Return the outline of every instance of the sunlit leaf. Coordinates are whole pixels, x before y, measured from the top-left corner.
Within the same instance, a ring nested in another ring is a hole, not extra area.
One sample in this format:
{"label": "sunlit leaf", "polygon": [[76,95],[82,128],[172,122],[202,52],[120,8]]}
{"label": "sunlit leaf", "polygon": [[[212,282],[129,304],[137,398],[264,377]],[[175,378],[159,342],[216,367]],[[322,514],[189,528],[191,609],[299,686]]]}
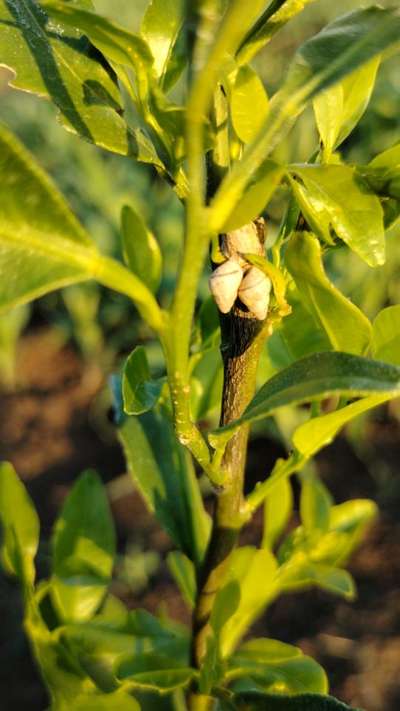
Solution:
{"label": "sunlit leaf", "polygon": [[377,316],[373,324],[372,352],[375,358],[398,365],[400,365],[400,305],[395,305],[382,310]]}
{"label": "sunlit leaf", "polygon": [[154,57],[154,66],[157,77],[161,84],[164,85],[168,75],[168,71],[171,63],[174,59],[173,54],[183,22],[185,10],[185,4],[184,0],[151,0],[146,10],[141,27],[141,33],[146,40],[151,50]]}
{"label": "sunlit leaf", "polygon": [[383,211],[379,200],[366,183],[356,173],[353,167],[341,165],[311,165],[307,166],[290,166],[289,173],[294,194],[305,217],[315,233],[321,236],[328,244],[332,244],[334,236],[338,237],[371,266],[383,264],[385,260],[385,246],[383,216]]}
{"label": "sunlit leaf", "polygon": [[264,507],[264,526],[262,543],[262,547],[268,547],[272,548],[277,540],[284,530],[292,513],[293,505],[293,496],[291,484],[287,479],[283,479],[272,491],[270,495],[266,500]]}
{"label": "sunlit leaf", "polygon": [[312,234],[305,232],[299,232],[292,237],[285,253],[285,262],[295,281],[305,306],[311,313],[320,326],[325,332],[331,344],[334,349],[356,354],[361,354],[365,353],[370,343],[372,335],[372,328],[370,323],[363,313],[332,284],[325,273],[319,241]]}
{"label": "sunlit leaf", "polygon": [[12,465],[8,463],[1,463],[0,468],[0,531],[1,541],[0,546],[1,562],[8,573],[18,576],[25,585],[33,585],[35,577],[34,559],[37,551],[39,540],[39,520],[31,500],[23,484],[16,473]]}
{"label": "sunlit leaf", "polygon": [[[233,211],[229,215],[229,210],[220,232],[230,232],[247,224],[259,216],[273,195],[280,182],[284,172],[283,168],[271,160],[266,160],[254,174],[248,182],[244,195]],[[222,212],[217,215],[218,221],[222,220]]]}
{"label": "sunlit leaf", "polygon": [[233,127],[238,136],[244,143],[248,143],[254,139],[264,122],[268,113],[269,107],[268,97],[261,80],[255,71],[250,66],[242,66],[237,73],[231,91],[231,115]]}
{"label": "sunlit leaf", "polygon": [[318,531],[319,533],[327,530],[329,526],[330,516],[330,511],[332,503],[332,499],[326,488],[316,475],[307,472],[302,481],[300,504],[300,511],[302,523],[306,532],[311,532]]}

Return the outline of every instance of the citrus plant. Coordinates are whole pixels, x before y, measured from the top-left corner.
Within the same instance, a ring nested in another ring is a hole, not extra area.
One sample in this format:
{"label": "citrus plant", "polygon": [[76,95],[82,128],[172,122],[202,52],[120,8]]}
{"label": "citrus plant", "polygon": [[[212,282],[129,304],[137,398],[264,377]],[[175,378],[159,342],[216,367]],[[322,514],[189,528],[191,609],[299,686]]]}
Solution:
{"label": "citrus plant", "polygon": [[[112,378],[117,426],[131,474],[148,507],[168,533],[175,548],[168,556],[168,566],[192,614],[192,629],[141,610],[128,611],[109,591],[115,551],[115,534],[104,490],[94,472],[86,472],[73,487],[54,529],[50,578],[36,584],[34,563],[39,537],[39,521],[25,490],[10,464],[2,464],[0,483],[3,566],[21,581],[25,606],[25,628],[55,710],[117,709],[123,711],[151,708],[161,693],[168,708],[318,711],[346,708],[327,695],[328,681],[320,665],[297,648],[272,639],[243,639],[252,623],[280,594],[316,586],[352,600],[355,583],[344,567],[376,511],[372,501],[356,500],[336,505],[309,462],[354,417],[400,394],[400,306],[383,309],[373,323],[331,282],[324,258],[331,250],[350,249],[371,268],[380,267],[385,261],[385,232],[400,216],[400,145],[390,148],[366,165],[346,165],[338,150],[366,109],[381,61],[396,48],[400,34],[400,10],[375,6],[355,10],[328,25],[297,49],[279,90],[270,99],[250,61],[307,4],[307,0],[186,0],[151,0],[137,35],[97,14],[91,1],[0,0],[0,63],[12,69],[11,86],[52,100],[66,129],[108,150],[151,165],[182,201],[185,231],[171,303],[160,305],[157,296],[164,262],[158,241],[141,216],[127,204],[121,215],[122,262],[102,254],[46,175],[6,127],[0,129],[1,220],[0,239],[0,305],[4,311],[62,286],[93,279],[130,299],[163,348],[165,373],[153,378],[145,345],[137,346],[128,357],[122,376]],[[276,416],[287,405],[299,414],[288,452],[247,496],[243,491],[250,424]],[[273,154],[309,103],[313,105],[320,140],[307,164],[280,165]],[[268,235],[263,213],[277,190],[286,197],[287,208],[278,231]],[[240,546],[239,534],[260,507],[264,507],[264,530],[259,546]],[[290,478],[296,472],[301,482],[300,525],[287,532],[293,506]],[[208,479],[213,501],[212,516],[206,511],[197,472]],[[200,284],[209,261],[211,297],[198,301]],[[258,361],[268,355],[268,379],[257,387]],[[213,424],[212,412],[220,405],[220,424]]]}

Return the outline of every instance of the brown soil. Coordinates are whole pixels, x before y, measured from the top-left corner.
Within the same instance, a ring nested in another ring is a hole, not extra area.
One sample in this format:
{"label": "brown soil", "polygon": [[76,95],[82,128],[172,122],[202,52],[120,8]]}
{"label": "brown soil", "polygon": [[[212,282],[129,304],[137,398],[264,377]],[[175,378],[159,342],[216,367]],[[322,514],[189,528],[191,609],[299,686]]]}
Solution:
{"label": "brown soil", "polygon": [[[277,601],[253,631],[297,644],[321,661],[330,676],[332,693],[347,703],[371,711],[397,711],[400,707],[400,536],[400,483],[396,477],[400,455],[399,426],[397,419],[384,412],[368,427],[368,448],[357,455],[346,439],[341,438],[319,456],[319,467],[324,479],[338,502],[354,497],[370,496],[380,503],[382,515],[350,565],[358,587],[357,602],[350,604],[318,591],[289,595]],[[127,539],[149,550],[156,548],[163,556],[170,546],[167,537],[147,513],[140,499],[123,477],[124,462],[108,421],[102,374],[96,365],[85,365],[70,347],[60,346],[52,332],[45,330],[30,334],[23,339],[19,353],[19,380],[16,393],[0,393],[0,459],[11,460],[27,485],[40,513],[43,537],[39,558],[39,570],[46,569],[48,558],[48,537],[58,509],[72,482],[81,471],[89,467],[97,470],[108,485],[122,550]],[[1,711],[43,711],[47,702],[20,626],[21,613],[18,590],[12,581],[0,577],[0,705]],[[141,605],[154,612],[163,602],[174,617],[188,622],[188,614],[162,563],[145,590],[134,594],[118,581],[114,589],[132,605]],[[249,462],[250,476],[255,472],[257,462],[263,461],[263,471],[272,455],[279,454],[276,445],[258,439],[252,446]],[[258,539],[260,523],[256,521],[245,535],[246,542]]]}

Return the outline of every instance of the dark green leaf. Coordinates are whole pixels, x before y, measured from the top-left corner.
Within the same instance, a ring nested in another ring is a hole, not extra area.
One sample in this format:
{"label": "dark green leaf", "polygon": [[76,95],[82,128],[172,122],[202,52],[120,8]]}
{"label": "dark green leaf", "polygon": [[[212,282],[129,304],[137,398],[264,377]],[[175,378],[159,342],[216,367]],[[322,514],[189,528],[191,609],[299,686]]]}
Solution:
{"label": "dark green leaf", "polygon": [[7,572],[19,577],[25,585],[33,585],[35,578],[34,560],[37,550],[39,539],[39,520],[31,500],[27,493],[25,488],[11,464],[4,463],[0,465],[0,505],[1,543],[0,550],[2,563]]}
{"label": "dark green leaf", "polygon": [[115,549],[115,533],[110,511],[104,488],[96,474],[92,472],[84,473],[74,486],[65,503],[55,528],[52,541],[53,557],[53,575],[51,589],[52,598],[56,607],[63,619],[74,621],[84,621],[91,618],[103,599],[111,578]]}
{"label": "dark green leaf", "polygon": [[163,383],[161,379],[156,381],[151,379],[150,370],[146,354],[146,349],[142,346],[137,346],[128,357],[124,367],[122,383],[122,389],[124,405],[124,411],[130,415],[137,415],[142,414],[153,408],[160,396]]}
{"label": "dark green leaf", "polygon": [[121,216],[121,224],[124,258],[127,265],[135,275],[139,277],[151,291],[156,292],[159,286],[161,278],[162,262],[162,255],[157,241],[153,234],[147,227],[144,221],[138,213],[129,206],[125,206],[122,211]]}
{"label": "dark green leaf", "polygon": [[241,418],[209,435],[212,443],[218,446],[231,437],[232,432],[242,423],[257,420],[271,415],[279,407],[307,402],[332,395],[343,394],[352,397],[367,395],[386,395],[393,397],[400,396],[400,368],[378,361],[338,352],[328,352],[311,355],[298,361],[276,375],[261,388],[253,399]]}
{"label": "dark green leaf", "polygon": [[204,554],[208,539],[210,522],[204,508],[198,484],[189,454],[177,441],[171,422],[160,411],[153,411],[138,417],[127,417],[118,431],[124,448],[129,470],[147,505],[167,531],[175,543],[187,554],[190,559],[199,562]]}
{"label": "dark green leaf", "polygon": [[372,267],[383,264],[385,260],[385,249],[383,211],[379,200],[366,183],[357,174],[353,167],[341,165],[290,166],[291,184],[296,198],[307,221],[315,232],[329,244],[333,244],[335,234]]}
{"label": "dark green leaf", "polygon": [[59,110],[61,120],[65,127],[92,142],[109,150],[126,155],[132,151],[126,125],[119,114],[121,107],[118,89],[109,74],[99,62],[91,56],[91,49],[87,40],[81,37],[79,32],[60,23],[47,23],[47,15],[34,0],[0,0],[0,64],[7,66],[16,74],[11,82],[12,86],[52,100]]}
{"label": "dark green leaf", "polygon": [[325,273],[322,258],[321,248],[318,241],[312,234],[305,232],[299,232],[291,239],[285,254],[285,262],[295,281],[298,289],[305,305],[325,333],[334,349],[356,354],[364,354],[368,348],[372,337],[372,328],[370,323],[363,313],[336,288],[329,280]]}

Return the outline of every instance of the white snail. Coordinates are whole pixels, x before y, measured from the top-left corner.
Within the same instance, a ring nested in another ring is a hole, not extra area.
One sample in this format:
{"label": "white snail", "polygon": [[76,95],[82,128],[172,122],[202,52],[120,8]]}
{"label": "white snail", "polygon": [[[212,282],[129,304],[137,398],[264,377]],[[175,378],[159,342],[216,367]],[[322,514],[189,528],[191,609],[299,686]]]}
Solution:
{"label": "white snail", "polygon": [[236,258],[230,258],[218,267],[212,274],[209,280],[210,290],[219,310],[225,314],[229,312],[233,306],[238,296],[241,301],[258,320],[263,320],[267,317],[271,286],[270,280],[261,270],[252,266],[244,272]]}
{"label": "white snail", "polygon": [[252,265],[245,274],[238,290],[238,296],[240,300],[258,320],[263,320],[267,317],[271,287],[271,281],[263,272]]}
{"label": "white snail", "polygon": [[233,306],[238,294],[238,290],[242,280],[243,274],[241,267],[236,259],[231,258],[221,264],[211,275],[209,281],[210,290],[219,310],[224,314],[229,312]]}

